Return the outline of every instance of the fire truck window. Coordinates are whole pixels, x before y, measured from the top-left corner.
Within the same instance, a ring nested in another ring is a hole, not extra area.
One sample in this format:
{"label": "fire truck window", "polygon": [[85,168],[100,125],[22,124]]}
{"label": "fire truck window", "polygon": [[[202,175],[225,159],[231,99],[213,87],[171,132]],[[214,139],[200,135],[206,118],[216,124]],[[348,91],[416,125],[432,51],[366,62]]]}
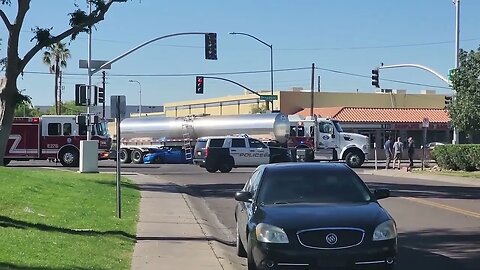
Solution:
{"label": "fire truck window", "polygon": [[80,124],[79,127],[79,135],[86,135],[87,133],[87,126],[85,125]]}
{"label": "fire truck window", "polygon": [[305,136],[305,130],[304,126],[299,126],[297,127],[298,131],[297,129],[298,136],[303,137]]}
{"label": "fire truck window", "polygon": [[296,129],[297,130],[296,126],[290,126],[290,136],[294,137],[298,136],[297,135]]}
{"label": "fire truck window", "polygon": [[71,134],[71,123],[64,123],[63,126],[63,135],[66,136],[70,136]]}
{"label": "fire truck window", "polygon": [[48,135],[61,135],[61,124],[59,123],[49,123],[48,126]]}

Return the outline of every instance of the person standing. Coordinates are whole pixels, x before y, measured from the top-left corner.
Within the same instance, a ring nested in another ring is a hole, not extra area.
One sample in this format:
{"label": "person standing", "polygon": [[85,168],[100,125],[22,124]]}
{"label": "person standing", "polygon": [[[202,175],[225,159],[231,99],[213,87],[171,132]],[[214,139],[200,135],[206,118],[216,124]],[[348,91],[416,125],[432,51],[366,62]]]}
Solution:
{"label": "person standing", "polygon": [[397,161],[398,161],[398,169],[400,170],[401,159],[403,151],[403,142],[401,141],[401,137],[398,137],[396,142],[393,145],[393,152],[394,156],[393,165],[393,169],[395,169]]}
{"label": "person standing", "polygon": [[408,169],[407,167],[407,171],[412,171],[414,165],[413,162],[413,158],[415,150],[415,146],[414,141],[412,137],[409,137],[407,143],[408,141],[407,147],[407,151],[410,163]]}
{"label": "person standing", "polygon": [[392,144],[391,137],[389,136],[387,136],[387,139],[384,145],[384,150],[386,158],[386,165],[385,169],[389,169],[393,154],[392,153]]}

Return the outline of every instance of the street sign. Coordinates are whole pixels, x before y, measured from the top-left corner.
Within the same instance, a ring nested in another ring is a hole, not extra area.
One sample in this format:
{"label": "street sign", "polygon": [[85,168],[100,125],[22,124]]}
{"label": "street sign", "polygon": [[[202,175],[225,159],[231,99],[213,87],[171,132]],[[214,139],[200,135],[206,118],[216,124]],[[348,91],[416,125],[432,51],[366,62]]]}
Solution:
{"label": "street sign", "polygon": [[423,117],[422,123],[422,127],[424,128],[428,128],[429,126],[429,119],[425,117],[424,119]]}
{"label": "street sign", "polygon": [[124,119],[126,114],[126,97],[123,95],[118,95],[120,96],[114,95],[112,96],[111,97],[111,104],[110,102],[111,110],[111,118],[116,118],[121,117],[119,118]]}
{"label": "street sign", "polygon": [[269,101],[278,100],[278,96],[276,95],[260,95],[260,100]]}
{"label": "street sign", "polygon": [[[100,68],[103,65],[109,61],[95,60],[91,60],[91,68],[94,69]],[[79,68],[83,68],[84,69],[88,68],[88,61],[86,60],[79,60]],[[109,64],[102,68],[103,69],[111,69],[111,64]]]}
{"label": "street sign", "polygon": [[449,69],[448,74],[448,80],[451,81],[452,81],[454,75],[456,71],[456,69]]}

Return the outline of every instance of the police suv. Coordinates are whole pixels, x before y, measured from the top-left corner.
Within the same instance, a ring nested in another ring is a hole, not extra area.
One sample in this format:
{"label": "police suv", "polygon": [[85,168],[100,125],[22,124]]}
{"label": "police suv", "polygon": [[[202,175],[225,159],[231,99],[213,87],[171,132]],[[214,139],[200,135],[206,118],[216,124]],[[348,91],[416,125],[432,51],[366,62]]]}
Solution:
{"label": "police suv", "polygon": [[203,167],[209,172],[213,173],[217,171],[224,173],[230,172],[232,168],[241,167],[255,167],[263,164],[283,162],[291,161],[290,153],[287,148],[274,147],[270,147],[258,139],[252,138],[247,135],[241,135],[237,136],[216,136],[202,137],[198,139],[195,145],[193,163]]}

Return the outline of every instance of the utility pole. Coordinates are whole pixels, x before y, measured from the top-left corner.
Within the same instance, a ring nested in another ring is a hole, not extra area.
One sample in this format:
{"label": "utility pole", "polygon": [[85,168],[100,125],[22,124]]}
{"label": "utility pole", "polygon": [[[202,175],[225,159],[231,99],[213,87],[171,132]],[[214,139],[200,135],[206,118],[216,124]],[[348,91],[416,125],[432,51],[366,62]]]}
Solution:
{"label": "utility pole", "polygon": [[315,65],[316,64],[312,63],[312,67],[311,82],[311,98],[310,96],[311,101],[310,112],[310,116],[313,117],[314,103],[314,90],[315,72]]}
{"label": "utility pole", "polygon": [[[455,18],[455,69],[459,68],[460,63],[459,62],[459,57],[460,43],[459,45],[460,39],[459,40],[460,32],[460,0],[454,0],[455,10],[456,15]],[[459,142],[459,133],[456,127],[454,125],[453,130],[453,135],[452,144],[458,144]],[[454,91],[453,99],[455,99],[455,93]]]}
{"label": "utility pole", "polygon": [[59,74],[59,86],[58,84],[59,89],[57,90],[58,94],[58,114],[61,115],[62,115],[62,72],[60,69]]}
{"label": "utility pole", "polygon": [[104,92],[104,97],[102,105],[102,119],[105,119],[105,104],[106,96],[105,92],[106,93],[105,89],[106,83],[106,72],[104,71],[102,71],[102,85]]}

